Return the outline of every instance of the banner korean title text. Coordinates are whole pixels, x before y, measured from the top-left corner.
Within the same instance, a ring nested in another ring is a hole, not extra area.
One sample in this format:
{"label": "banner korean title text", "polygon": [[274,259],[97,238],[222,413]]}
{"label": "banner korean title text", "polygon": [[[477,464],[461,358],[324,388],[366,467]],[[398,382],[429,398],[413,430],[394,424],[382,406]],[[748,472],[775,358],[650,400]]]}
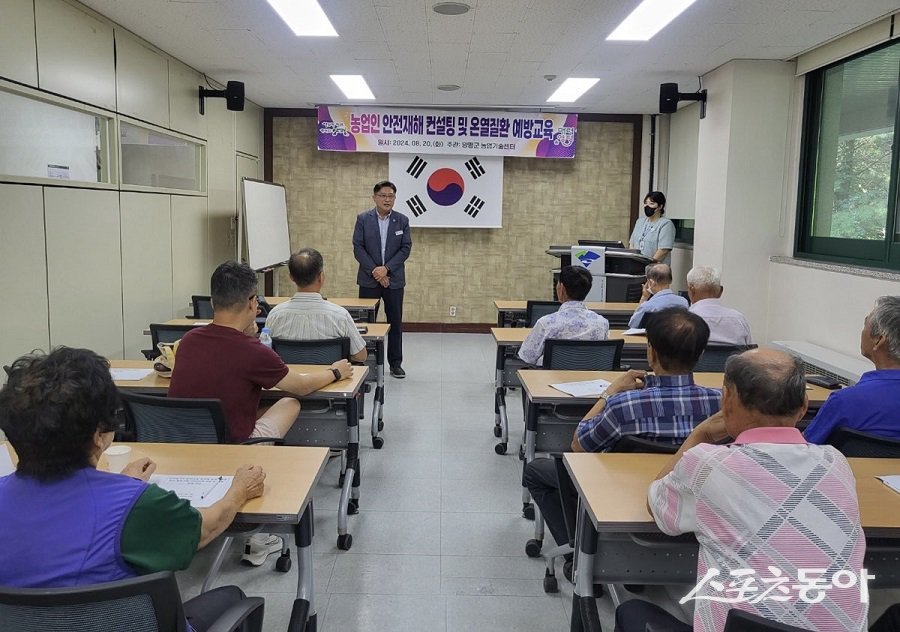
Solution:
{"label": "banner korean title text", "polygon": [[450,111],[338,106],[319,106],[318,111],[318,149],[331,151],[450,154],[551,158],[574,158],[576,148],[577,114],[499,112],[495,111]]}

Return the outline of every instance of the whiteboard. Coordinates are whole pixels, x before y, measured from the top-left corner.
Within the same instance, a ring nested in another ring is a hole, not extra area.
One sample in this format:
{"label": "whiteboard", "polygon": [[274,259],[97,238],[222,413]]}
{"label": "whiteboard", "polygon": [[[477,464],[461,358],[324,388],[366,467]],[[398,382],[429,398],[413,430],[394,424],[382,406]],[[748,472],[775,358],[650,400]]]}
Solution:
{"label": "whiteboard", "polygon": [[248,253],[247,261],[254,270],[260,270],[282,264],[290,258],[291,254],[287,215],[285,188],[281,185],[243,177],[242,184],[244,232],[246,237]]}

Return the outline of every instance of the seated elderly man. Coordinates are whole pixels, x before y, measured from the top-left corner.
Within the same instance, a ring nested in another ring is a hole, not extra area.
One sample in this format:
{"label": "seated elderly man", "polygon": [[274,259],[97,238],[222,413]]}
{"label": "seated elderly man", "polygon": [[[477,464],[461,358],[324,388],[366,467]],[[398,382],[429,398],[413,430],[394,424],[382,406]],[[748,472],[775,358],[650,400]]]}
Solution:
{"label": "seated elderly man", "polygon": [[723,292],[720,272],[715,268],[707,266],[699,266],[691,269],[687,275],[688,292],[691,303],[689,310],[702,317],[710,327],[710,335],[709,344],[743,346],[752,344],[750,328],[746,319],[739,311],[722,305],[720,300]]}
{"label": "seated elderly man", "polygon": [[[573,452],[605,452],[611,450],[622,436],[631,435],[678,445],[685,439],[696,425],[719,410],[720,391],[694,384],[692,370],[707,344],[708,327],[700,317],[680,308],[671,308],[659,312],[647,332],[647,360],[654,374],[633,370],[625,372],[608,387],[577,427],[571,446]],[[555,467],[551,459],[535,459],[525,467],[523,481],[540,509],[546,525],[558,545],[568,542]]]}
{"label": "seated elderly man", "polygon": [[[0,392],[0,426],[19,457],[17,472],[0,478],[0,585],[27,588],[71,587],[107,582],[165,570],[185,570],[198,549],[204,547],[225,530],[245,502],[262,494],[265,474],[259,465],[240,466],[225,497],[208,508],[195,509],[172,493],[146,482],[157,466],[147,458],[139,459],[117,474],[96,470],[99,457],[112,441],[119,399],[106,360],[89,350],[60,347],[49,354],[20,357],[10,368],[8,380]],[[245,597],[240,589],[231,586],[214,589],[184,604],[188,620],[195,632],[202,632],[230,605]]]}
{"label": "seated elderly man", "polygon": [[808,442],[820,444],[825,443],[833,431],[842,426],[889,438],[900,439],[900,296],[884,296],[877,299],[874,309],[865,319],[860,338],[861,354],[875,364],[875,370],[864,373],[856,385],[831,393],[803,434]]}
{"label": "seated elderly man", "polygon": [[367,355],[366,343],[361,336],[351,315],[345,308],[325,300],[320,293],[325,281],[323,257],[316,249],[304,248],[291,256],[288,264],[289,274],[297,289],[291,300],[275,306],[267,316],[266,323],[272,337],[291,340],[318,340],[334,338],[348,338],[350,342],[350,359],[356,362],[365,362]]}
{"label": "seated elderly man", "polygon": [[[693,626],[682,623],[657,606],[637,599],[625,603],[616,610],[616,629],[625,632],[698,630],[721,632],[730,607],[807,630],[866,630],[867,606],[862,600],[858,583],[849,588],[831,587],[831,579],[840,571],[856,577],[863,565],[865,539],[860,521],[854,476],[845,458],[832,447],[809,445],[795,427],[807,409],[805,376],[801,360],[775,350],[754,350],[730,357],[726,365],[721,412],[697,426],[649,488],[648,504],[659,529],[670,535],[694,532],[699,542],[698,584],[685,598],[696,599]],[[771,593],[774,598],[761,600],[747,599],[730,604],[715,600],[724,596],[719,583],[745,582],[735,577],[753,578],[760,591],[767,589],[759,578],[785,577],[785,585],[794,587],[794,594]],[[809,576],[817,576],[829,589],[807,596],[821,600],[813,604],[795,590]],[[736,438],[730,445],[714,445],[728,437]],[[754,575],[740,575],[748,568]]]}
{"label": "seated elderly man", "polygon": [[592,276],[584,267],[571,265],[562,267],[556,289],[561,306],[557,312],[544,316],[537,320],[532,330],[524,341],[518,352],[519,358],[532,365],[542,365],[544,342],[549,339],[587,340],[589,341],[606,340],[608,336],[609,324],[606,318],[586,308],[584,301],[592,286]]}
{"label": "seated elderly man", "polygon": [[673,279],[670,266],[666,264],[652,264],[647,267],[646,275],[647,279],[642,290],[642,295],[638,307],[629,321],[629,328],[646,328],[645,315],[673,307],[688,309],[688,301],[683,297],[672,292],[671,287]]}

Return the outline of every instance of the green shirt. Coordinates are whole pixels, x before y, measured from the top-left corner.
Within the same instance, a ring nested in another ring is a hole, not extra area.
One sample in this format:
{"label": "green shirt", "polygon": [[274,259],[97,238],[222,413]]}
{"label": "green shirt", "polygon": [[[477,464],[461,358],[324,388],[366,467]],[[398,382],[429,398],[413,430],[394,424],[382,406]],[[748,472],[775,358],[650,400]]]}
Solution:
{"label": "green shirt", "polygon": [[185,500],[179,498],[172,492],[165,490],[151,483],[139,497],[126,518],[122,531],[120,546],[122,558],[140,575],[166,570],[182,570],[188,567],[198,547],[202,520],[200,513]]}

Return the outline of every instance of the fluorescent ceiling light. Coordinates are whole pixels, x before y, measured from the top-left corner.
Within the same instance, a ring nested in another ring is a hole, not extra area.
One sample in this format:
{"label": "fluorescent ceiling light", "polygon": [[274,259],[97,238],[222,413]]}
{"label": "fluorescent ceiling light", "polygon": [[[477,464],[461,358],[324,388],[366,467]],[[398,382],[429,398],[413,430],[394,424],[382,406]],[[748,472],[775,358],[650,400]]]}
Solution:
{"label": "fluorescent ceiling light", "polygon": [[600,80],[597,78],[567,78],[547,100],[547,102],[566,102],[570,103],[575,101],[591,88],[595,84]]}
{"label": "fluorescent ceiling light", "polygon": [[296,36],[320,36],[337,37],[338,35],[324,11],[316,0],[267,0]]}
{"label": "fluorescent ceiling light", "polygon": [[630,41],[646,41],[650,39],[691,5],[696,0],[643,0],[625,20],[605,39],[609,40]]}
{"label": "fluorescent ceiling light", "polygon": [[374,95],[370,89],[362,75],[330,75],[331,78],[337,85],[348,99],[375,99]]}

